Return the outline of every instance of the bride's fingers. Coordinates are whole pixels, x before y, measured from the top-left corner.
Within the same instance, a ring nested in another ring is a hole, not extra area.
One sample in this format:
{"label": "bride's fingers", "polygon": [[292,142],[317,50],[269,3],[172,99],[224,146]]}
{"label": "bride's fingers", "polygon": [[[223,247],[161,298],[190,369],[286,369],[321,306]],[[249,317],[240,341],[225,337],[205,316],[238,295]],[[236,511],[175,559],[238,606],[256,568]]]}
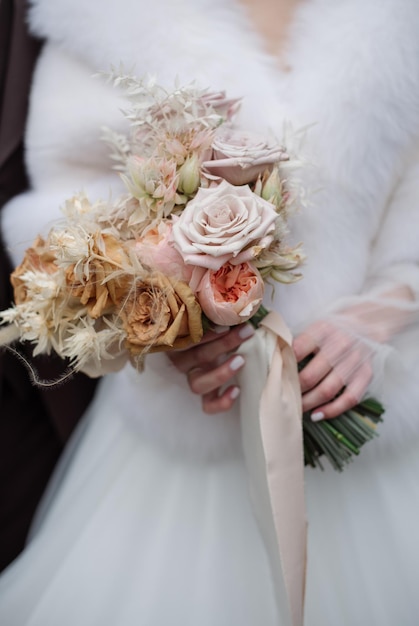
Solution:
{"label": "bride's fingers", "polygon": [[309,333],[303,332],[294,339],[293,343],[293,347],[294,353],[298,363],[311,354],[318,352],[318,345],[316,341]]}
{"label": "bride's fingers", "polygon": [[312,415],[316,421],[320,419],[328,419],[336,417],[340,415],[344,412],[352,408],[360,402],[372,378],[372,368],[369,362],[366,362],[361,365],[356,374],[351,381],[346,387],[341,395],[340,395],[331,402],[317,407]]}
{"label": "bride's fingers", "polygon": [[336,397],[337,395],[342,389],[344,385],[342,378],[337,374],[336,370],[332,370],[315,388],[302,395],[302,407],[304,412],[306,412],[314,409],[321,410],[316,408],[324,405]]}
{"label": "bride's fingers", "polygon": [[369,356],[368,352],[359,348],[353,343],[348,347],[345,337],[335,342],[331,346],[326,345],[321,347],[317,353],[299,373],[299,377],[302,393],[306,393],[315,388],[333,369],[340,377],[343,385],[350,380],[351,376],[361,365],[364,361],[368,360]]}
{"label": "bride's fingers", "polygon": [[206,337],[206,341],[201,342],[200,344],[187,350],[170,352],[168,356],[177,369],[184,373],[188,372],[193,368],[200,368],[207,369],[221,357],[237,349],[240,345],[254,334],[254,328],[249,324],[242,324],[223,334],[219,335],[215,333],[210,338]]}
{"label": "bride's fingers", "polygon": [[222,364],[216,367],[205,369],[198,367],[194,367],[189,371],[187,375],[189,387],[195,394],[204,396],[213,392],[218,393],[219,388],[229,383],[240,369],[245,365],[245,358],[241,355],[235,354]]}
{"label": "bride's fingers", "polygon": [[333,369],[328,359],[326,360],[321,351],[299,372],[299,378],[301,389],[303,394],[316,387],[326,376]]}
{"label": "bride's fingers", "polygon": [[[315,409],[317,414],[321,410],[317,408],[334,400],[341,390],[353,381],[361,367],[366,363],[365,354],[356,348],[351,352],[345,353],[333,365],[329,365],[329,372],[314,386],[305,393],[303,391],[303,411]],[[330,352],[328,353],[322,348],[319,353],[315,356],[310,364],[319,361],[319,365],[314,372],[313,376],[322,374],[320,373],[326,369],[326,364],[330,362],[329,358]]]}
{"label": "bride's fingers", "polygon": [[229,411],[240,393],[239,387],[233,385],[229,387],[223,393],[219,395],[218,390],[212,392],[203,396],[202,399],[202,407],[204,411],[209,414],[214,414]]}

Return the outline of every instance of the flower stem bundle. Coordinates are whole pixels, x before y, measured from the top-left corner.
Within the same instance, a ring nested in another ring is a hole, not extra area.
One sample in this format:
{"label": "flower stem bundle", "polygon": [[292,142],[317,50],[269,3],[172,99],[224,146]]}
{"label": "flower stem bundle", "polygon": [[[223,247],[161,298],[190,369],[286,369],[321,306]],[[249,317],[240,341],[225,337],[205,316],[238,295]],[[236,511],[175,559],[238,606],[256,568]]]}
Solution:
{"label": "flower stem bundle", "polygon": [[304,456],[305,464],[314,468],[318,467],[322,469],[321,457],[325,457],[336,470],[342,471],[347,463],[353,460],[354,456],[358,455],[362,446],[377,435],[376,428],[377,424],[383,421],[382,416],[384,409],[380,403],[374,399],[369,398],[363,401],[350,410],[334,418],[313,423],[309,414],[304,414],[303,419],[304,449]]}

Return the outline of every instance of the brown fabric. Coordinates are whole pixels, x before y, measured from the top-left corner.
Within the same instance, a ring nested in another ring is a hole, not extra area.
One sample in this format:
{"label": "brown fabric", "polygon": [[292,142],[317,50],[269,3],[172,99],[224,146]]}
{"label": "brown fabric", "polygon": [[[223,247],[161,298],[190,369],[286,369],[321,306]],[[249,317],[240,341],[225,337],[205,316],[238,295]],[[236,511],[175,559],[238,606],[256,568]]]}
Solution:
{"label": "brown fabric", "polygon": [[[26,369],[15,356],[7,352],[0,352],[0,570],[22,550],[33,513],[63,446],[94,393],[95,382],[83,376],[76,376],[64,385],[47,391],[35,387],[30,383]],[[27,35],[25,23],[25,0],[0,0],[0,209],[7,200],[27,187],[27,180],[23,159],[23,136],[27,110],[30,81],[35,61],[42,44]],[[8,308],[12,297],[9,281],[10,264],[0,233],[0,309]],[[65,367],[59,358],[36,359],[36,368],[41,378],[54,380]],[[30,350],[25,350],[25,356],[29,358]]]}
{"label": "brown fabric", "polygon": [[24,23],[25,4],[23,0],[1,0],[0,5],[0,195],[1,205],[9,197],[19,192],[26,184],[26,176],[24,170],[22,156],[22,140],[27,110],[28,92],[28,87],[34,63],[42,43],[27,36]]}

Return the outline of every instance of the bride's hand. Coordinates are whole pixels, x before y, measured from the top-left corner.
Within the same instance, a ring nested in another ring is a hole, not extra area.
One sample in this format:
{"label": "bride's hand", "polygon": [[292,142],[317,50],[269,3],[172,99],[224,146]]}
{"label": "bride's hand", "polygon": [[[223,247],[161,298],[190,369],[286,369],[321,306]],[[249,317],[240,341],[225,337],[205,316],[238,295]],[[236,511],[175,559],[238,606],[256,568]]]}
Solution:
{"label": "bride's hand", "polygon": [[204,412],[212,414],[226,411],[231,408],[240,392],[239,387],[235,384],[231,384],[236,374],[243,366],[245,361],[243,356],[235,352],[240,345],[254,334],[253,327],[249,324],[243,324],[230,329],[216,329],[220,332],[209,331],[199,344],[186,350],[169,352],[168,357],[177,369],[186,374],[189,386],[193,393],[202,396],[202,405]]}
{"label": "bride's hand", "polygon": [[372,378],[371,352],[361,340],[354,337],[330,323],[323,321],[311,325],[294,340],[293,347],[298,363],[310,355],[315,355],[300,372],[299,376],[302,392],[303,412],[312,411],[311,416],[314,421],[326,418],[333,418],[350,409],[360,402]]}

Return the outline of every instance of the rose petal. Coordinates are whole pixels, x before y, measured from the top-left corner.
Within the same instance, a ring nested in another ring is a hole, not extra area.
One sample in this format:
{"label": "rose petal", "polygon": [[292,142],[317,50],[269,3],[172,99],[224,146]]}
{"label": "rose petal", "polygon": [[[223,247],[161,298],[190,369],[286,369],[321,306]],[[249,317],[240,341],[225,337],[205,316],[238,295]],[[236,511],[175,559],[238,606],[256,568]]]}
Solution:
{"label": "rose petal", "polygon": [[263,238],[274,231],[277,214],[273,205],[254,194],[248,186],[236,187],[223,180],[219,186],[199,190],[194,199],[188,203],[181,215],[173,224],[172,233],[174,244],[186,263],[214,269],[220,268],[228,259],[236,256],[244,249],[257,244]]}
{"label": "rose petal", "polygon": [[199,302],[205,314],[213,323],[222,325],[231,326],[247,321],[257,310],[262,300],[264,291],[264,283],[260,273],[247,262],[236,266],[228,263],[216,272],[209,270],[204,274],[198,289]]}

